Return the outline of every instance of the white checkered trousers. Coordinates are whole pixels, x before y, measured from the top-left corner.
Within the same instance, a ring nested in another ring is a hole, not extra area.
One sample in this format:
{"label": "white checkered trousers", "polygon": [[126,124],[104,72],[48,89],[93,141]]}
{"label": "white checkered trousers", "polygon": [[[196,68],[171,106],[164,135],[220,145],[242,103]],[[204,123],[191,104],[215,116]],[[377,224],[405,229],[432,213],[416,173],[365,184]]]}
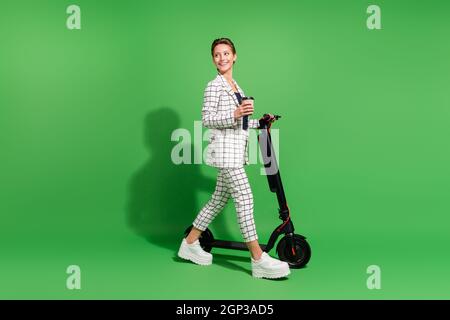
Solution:
{"label": "white checkered trousers", "polygon": [[[258,239],[255,227],[253,211],[253,196],[244,167],[248,162],[248,130],[242,130],[242,118],[234,119],[234,111],[240,105],[234,93],[232,88],[223,76],[219,72],[217,77],[209,82],[204,92],[204,98],[202,112],[202,122],[204,126],[210,129],[209,145],[206,155],[206,164],[218,168],[217,182],[215,190],[211,198],[201,210],[193,223],[194,228],[204,231],[226,204],[231,196],[234,200],[240,231],[246,243]],[[248,128],[258,128],[259,124],[258,120],[249,118]],[[241,96],[245,97],[244,93],[235,80],[233,81]]]}
{"label": "white checkered trousers", "polygon": [[201,210],[192,225],[198,229],[204,231],[217,215],[226,205],[231,196],[234,201],[240,230],[245,242],[253,241],[258,239],[254,222],[253,207],[253,196],[246,173],[243,167],[241,168],[227,168],[219,169],[217,179],[216,188],[211,198]]}

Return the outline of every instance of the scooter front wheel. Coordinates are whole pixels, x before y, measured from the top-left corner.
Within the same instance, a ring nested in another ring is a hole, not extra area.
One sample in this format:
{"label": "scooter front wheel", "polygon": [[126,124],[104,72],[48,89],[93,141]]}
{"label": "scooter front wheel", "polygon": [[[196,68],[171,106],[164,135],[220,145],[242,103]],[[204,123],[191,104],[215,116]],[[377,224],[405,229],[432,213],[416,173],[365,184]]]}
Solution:
{"label": "scooter front wheel", "polygon": [[[212,250],[212,242],[214,241],[214,237],[211,231],[207,228],[206,230],[201,233],[199,240],[201,246],[204,251],[209,252]],[[186,229],[184,233],[184,237],[186,237],[190,232],[193,227],[192,225]]]}
{"label": "scooter front wheel", "polygon": [[309,262],[311,255],[311,249],[308,243],[304,237],[295,233],[293,236],[284,236],[279,242],[276,250],[280,260],[287,262],[291,268],[301,268],[305,266]]}

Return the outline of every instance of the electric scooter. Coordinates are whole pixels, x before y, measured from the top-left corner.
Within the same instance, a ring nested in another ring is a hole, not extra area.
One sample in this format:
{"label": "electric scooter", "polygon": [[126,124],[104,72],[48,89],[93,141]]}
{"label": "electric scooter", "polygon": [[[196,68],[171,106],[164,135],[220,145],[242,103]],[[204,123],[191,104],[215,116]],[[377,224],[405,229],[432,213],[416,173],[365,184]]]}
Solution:
{"label": "electric scooter", "polygon": [[[283,222],[274,229],[267,244],[260,244],[262,250],[268,252],[274,247],[276,242],[280,235],[284,234],[284,236],[278,243],[276,249],[279,259],[288,263],[291,268],[301,268],[307,265],[311,256],[311,249],[305,237],[299,234],[294,234],[294,226],[291,217],[290,211],[288,207],[275,154],[272,143],[270,129],[273,122],[282,117],[277,115],[273,116],[266,114],[259,121],[259,128],[258,141],[263,158],[270,191],[276,194],[279,206],[279,217]],[[201,235],[199,239],[201,247],[209,253],[213,248],[222,248],[240,250],[249,250],[244,242],[220,240],[215,239],[211,231],[207,228]],[[192,227],[192,225],[185,230],[185,237],[188,235]]]}

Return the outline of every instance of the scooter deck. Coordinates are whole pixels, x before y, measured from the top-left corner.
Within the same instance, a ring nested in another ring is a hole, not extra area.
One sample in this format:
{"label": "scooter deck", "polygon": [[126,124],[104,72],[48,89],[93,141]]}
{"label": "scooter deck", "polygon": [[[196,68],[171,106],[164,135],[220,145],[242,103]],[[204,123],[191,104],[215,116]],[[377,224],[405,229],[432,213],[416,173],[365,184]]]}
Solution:
{"label": "scooter deck", "polygon": [[[237,250],[248,251],[247,245],[243,242],[232,241],[220,240],[215,240],[210,243],[211,247],[218,248],[233,249]],[[267,245],[265,244],[260,244],[261,250],[265,251]]]}

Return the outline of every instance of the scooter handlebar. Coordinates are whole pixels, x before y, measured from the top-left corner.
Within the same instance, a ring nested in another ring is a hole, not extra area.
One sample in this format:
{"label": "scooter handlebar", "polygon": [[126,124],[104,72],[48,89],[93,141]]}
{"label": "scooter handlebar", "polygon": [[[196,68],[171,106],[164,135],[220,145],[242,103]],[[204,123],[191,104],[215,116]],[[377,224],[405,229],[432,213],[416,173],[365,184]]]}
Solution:
{"label": "scooter handlebar", "polygon": [[[270,121],[271,117],[271,115],[269,114],[264,114],[263,119],[266,121]],[[273,119],[277,120],[282,117],[279,115],[273,115]]]}
{"label": "scooter handlebar", "polygon": [[278,115],[264,114],[262,118],[259,121],[260,125],[260,129],[263,129],[270,128],[272,123],[282,117]]}

